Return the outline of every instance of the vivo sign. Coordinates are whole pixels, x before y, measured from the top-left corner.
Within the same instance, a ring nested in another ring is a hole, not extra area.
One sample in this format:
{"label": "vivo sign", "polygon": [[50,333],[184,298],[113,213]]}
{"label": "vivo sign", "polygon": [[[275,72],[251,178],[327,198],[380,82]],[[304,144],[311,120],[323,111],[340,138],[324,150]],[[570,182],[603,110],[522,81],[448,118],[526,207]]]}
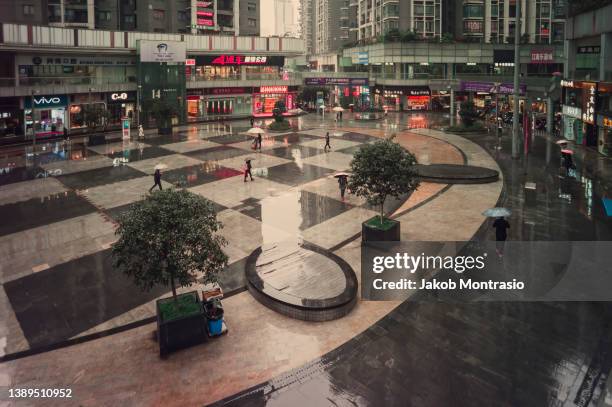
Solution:
{"label": "vivo sign", "polygon": [[61,103],[61,101],[60,97],[52,97],[48,98],[43,96],[44,97],[38,98],[34,98],[34,104],[37,105],[46,105],[57,104]]}
{"label": "vivo sign", "polygon": [[65,95],[50,95],[48,96],[35,96],[26,99],[26,108],[42,108],[65,107],[67,104],[67,99]]}

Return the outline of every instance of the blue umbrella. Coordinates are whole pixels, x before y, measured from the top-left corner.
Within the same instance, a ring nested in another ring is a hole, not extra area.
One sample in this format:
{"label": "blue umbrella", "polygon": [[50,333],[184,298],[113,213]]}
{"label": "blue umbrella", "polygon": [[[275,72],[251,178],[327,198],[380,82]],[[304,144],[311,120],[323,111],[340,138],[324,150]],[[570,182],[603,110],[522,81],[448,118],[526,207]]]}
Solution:
{"label": "blue umbrella", "polygon": [[488,209],[482,213],[484,216],[489,217],[506,217],[511,215],[511,211],[509,209],[501,207],[495,207],[497,208],[492,208]]}

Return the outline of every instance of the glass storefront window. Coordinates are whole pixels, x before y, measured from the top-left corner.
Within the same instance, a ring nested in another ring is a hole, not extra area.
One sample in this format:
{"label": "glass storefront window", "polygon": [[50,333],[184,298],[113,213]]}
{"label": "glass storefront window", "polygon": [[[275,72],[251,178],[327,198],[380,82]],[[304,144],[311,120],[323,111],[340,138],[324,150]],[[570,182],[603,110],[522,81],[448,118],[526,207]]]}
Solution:
{"label": "glass storefront window", "polygon": [[32,130],[37,133],[60,133],[64,130],[66,109],[62,107],[61,108],[45,109],[34,109],[34,111],[29,109],[25,111],[26,124],[28,133],[31,134]]}
{"label": "glass storefront window", "polygon": [[[86,118],[87,112],[93,112],[99,109],[102,111],[106,111],[106,104],[102,102],[97,103],[87,104],[74,104],[70,105],[69,112],[69,121],[71,129],[79,128],[83,128],[87,126],[86,121],[90,121],[91,118]],[[98,117],[96,123],[97,127],[103,125],[104,117]]]}
{"label": "glass storefront window", "polygon": [[247,66],[246,69],[246,80],[265,80],[282,79],[282,72],[281,68],[274,66]]}
{"label": "glass storefront window", "polygon": [[193,80],[205,81],[216,80],[240,80],[240,72],[239,67],[231,66],[196,66],[192,71],[192,76]]}

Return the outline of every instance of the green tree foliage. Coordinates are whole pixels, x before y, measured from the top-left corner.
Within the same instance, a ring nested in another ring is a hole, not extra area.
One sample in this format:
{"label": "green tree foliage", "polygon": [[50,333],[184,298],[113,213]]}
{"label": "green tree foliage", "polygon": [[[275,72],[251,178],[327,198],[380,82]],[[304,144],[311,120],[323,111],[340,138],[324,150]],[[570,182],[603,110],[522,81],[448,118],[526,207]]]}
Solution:
{"label": "green tree foliage", "polygon": [[176,116],[177,112],[175,108],[164,100],[165,99],[156,98],[154,99],[149,99],[145,101],[145,109],[155,120],[156,124],[158,128],[167,128],[171,127],[171,122],[172,118]]}
{"label": "green tree foliage", "polygon": [[349,189],[356,195],[364,198],[372,205],[380,205],[380,218],[382,224],[384,217],[384,203],[388,197],[398,198],[417,189],[419,184],[415,167],[417,161],[415,156],[390,139],[385,139],[372,144],[364,145],[355,155],[351,163],[351,170],[352,174],[349,180]]}
{"label": "green tree foliage", "polygon": [[459,114],[462,120],[462,123],[467,127],[473,126],[476,121],[478,117],[478,113],[475,106],[473,102],[467,102],[462,103],[461,108]]}
{"label": "green tree foliage", "polygon": [[198,273],[203,273],[204,284],[217,282],[218,274],[227,266],[228,258],[222,249],[226,242],[224,238],[216,234],[222,227],[216,216],[212,203],[204,198],[184,190],[167,189],[153,193],[144,200],[136,203],[126,212],[119,217],[116,233],[119,237],[112,249],[115,267],[133,279],[136,285],[146,291],[158,285],[171,286],[173,295],[176,300],[176,285],[189,286],[194,283]]}

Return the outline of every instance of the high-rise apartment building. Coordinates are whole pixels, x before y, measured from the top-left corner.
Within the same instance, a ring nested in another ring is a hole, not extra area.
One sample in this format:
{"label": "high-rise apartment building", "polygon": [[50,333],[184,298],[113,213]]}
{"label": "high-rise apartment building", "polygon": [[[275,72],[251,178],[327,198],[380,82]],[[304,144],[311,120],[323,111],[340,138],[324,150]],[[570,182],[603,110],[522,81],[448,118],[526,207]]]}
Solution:
{"label": "high-rise apartment building", "polygon": [[191,0],[17,0],[0,0],[0,14],[5,22],[67,27],[129,31],[179,33],[189,33],[193,34],[214,32],[232,35],[260,35],[260,0],[211,0],[205,1]]}
{"label": "high-rise apartment building", "polygon": [[413,31],[426,38],[440,37],[443,28],[442,24],[443,0],[358,0],[357,16],[358,20],[358,39],[363,40],[379,36],[391,30]]}
{"label": "high-rise apartment building", "polygon": [[314,54],[315,46],[315,33],[316,29],[315,20],[315,0],[300,0],[299,8],[300,34],[300,38],[304,39],[306,55],[310,56]]}
{"label": "high-rise apartment building", "polygon": [[337,51],[349,38],[348,8],[349,0],[314,0],[314,54],[323,54]]}
{"label": "high-rise apartment building", "polygon": [[[454,14],[457,16],[454,35],[475,41],[501,43],[514,41],[517,9],[517,0],[465,0],[456,4],[460,9]],[[562,42],[564,38],[564,28],[567,5],[567,0],[521,0],[521,17],[522,28],[521,33],[524,37],[524,41],[532,43],[547,43]]]}

